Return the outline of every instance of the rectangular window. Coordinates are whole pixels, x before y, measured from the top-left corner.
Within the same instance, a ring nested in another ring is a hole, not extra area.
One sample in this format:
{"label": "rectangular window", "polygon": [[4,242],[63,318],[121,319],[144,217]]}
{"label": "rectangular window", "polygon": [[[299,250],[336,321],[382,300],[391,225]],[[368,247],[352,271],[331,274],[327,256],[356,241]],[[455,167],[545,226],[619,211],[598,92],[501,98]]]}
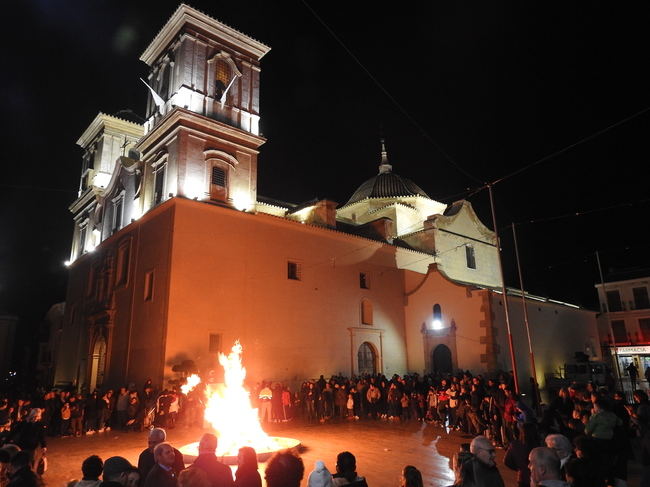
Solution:
{"label": "rectangular window", "polygon": [[613,312],[622,311],[623,309],[619,291],[617,289],[612,291],[607,291],[606,293],[609,312]]}
{"label": "rectangular window", "polygon": [[639,320],[639,326],[644,343],[645,342],[650,342],[650,318],[642,318],[640,319]]}
{"label": "rectangular window", "polygon": [[468,245],[465,246],[466,256],[466,263],[467,267],[472,269],[476,269],[475,251],[473,247]]}
{"label": "rectangular window", "polygon": [[211,171],[211,175],[210,196],[211,200],[225,202],[227,199],[227,187],[228,179],[226,170],[218,166],[213,166]]}
{"label": "rectangular window", "polygon": [[130,254],[130,248],[131,240],[129,239],[120,244],[117,255],[116,278],[116,286],[123,286],[127,285],[128,281],[129,272]]}
{"label": "rectangular window", "polygon": [[221,334],[210,334],[209,337],[209,352],[212,353],[220,353],[221,351]]}
{"label": "rectangular window", "polygon": [[223,187],[226,187],[227,181],[226,172],[221,168],[217,166],[213,166],[212,171],[211,184]]}
{"label": "rectangular window", "polygon": [[166,171],[166,165],[163,165],[157,169],[154,174],[155,181],[154,198],[154,204],[160,204],[164,199],[164,183]]}
{"label": "rectangular window", "polygon": [[295,262],[288,262],[287,265],[287,275],[288,279],[293,280],[301,280],[301,273],[300,264]]}
{"label": "rectangular window", "polygon": [[144,301],[152,301],[154,296],[154,271],[152,270],[145,273],[144,290]]}
{"label": "rectangular window", "polygon": [[626,332],[625,322],[622,320],[616,320],[611,322],[612,328],[614,335],[614,339],[616,343],[623,343],[628,341],[627,330]]}
{"label": "rectangular window", "polygon": [[367,274],[363,272],[359,274],[359,284],[361,289],[369,289],[369,282]]}
{"label": "rectangular window", "polygon": [[87,230],[87,224],[84,223],[81,227],[80,225],[79,234],[79,236],[77,256],[79,256],[83,254],[85,250],[85,245]]}
{"label": "rectangular window", "polygon": [[113,207],[113,217],[112,232],[114,233],[119,230],[122,226],[123,202],[123,198],[119,198],[118,200],[114,202]]}
{"label": "rectangular window", "polygon": [[634,303],[635,309],[643,309],[650,308],[650,302],[648,294],[648,290],[647,287],[638,287],[633,289]]}

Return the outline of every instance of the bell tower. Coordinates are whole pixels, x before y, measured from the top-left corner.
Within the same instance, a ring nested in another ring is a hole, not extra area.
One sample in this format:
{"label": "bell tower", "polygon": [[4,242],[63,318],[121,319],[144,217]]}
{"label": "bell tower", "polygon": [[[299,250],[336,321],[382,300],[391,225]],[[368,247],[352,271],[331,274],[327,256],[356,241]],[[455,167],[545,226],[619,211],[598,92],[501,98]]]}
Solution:
{"label": "bell tower", "polygon": [[253,209],[256,200],[258,148],[266,141],[259,134],[259,96],[260,60],[271,48],[182,3],[144,52],[140,59],[150,67],[147,83],[150,89],[144,135],[136,148],[141,152],[144,163],[145,184],[138,203],[143,213],[170,197],[179,196],[213,202],[243,210]]}

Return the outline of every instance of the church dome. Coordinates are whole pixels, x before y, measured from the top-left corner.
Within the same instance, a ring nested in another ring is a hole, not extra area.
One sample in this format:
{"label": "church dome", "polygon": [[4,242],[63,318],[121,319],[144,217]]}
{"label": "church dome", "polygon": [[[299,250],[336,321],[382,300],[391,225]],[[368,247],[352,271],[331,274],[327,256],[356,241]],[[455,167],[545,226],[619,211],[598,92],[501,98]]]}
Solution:
{"label": "church dome", "polygon": [[413,182],[394,173],[389,170],[380,174],[362,183],[345,205],[346,206],[362,200],[366,198],[385,198],[411,196],[419,195],[428,198],[430,197],[418,186]]}
{"label": "church dome", "polygon": [[392,172],[392,167],[388,162],[387,153],[382,139],[382,162],[379,167],[379,174],[361,184],[344,206],[346,206],[368,198],[394,198],[419,195],[431,199],[422,189],[409,179],[400,176]]}

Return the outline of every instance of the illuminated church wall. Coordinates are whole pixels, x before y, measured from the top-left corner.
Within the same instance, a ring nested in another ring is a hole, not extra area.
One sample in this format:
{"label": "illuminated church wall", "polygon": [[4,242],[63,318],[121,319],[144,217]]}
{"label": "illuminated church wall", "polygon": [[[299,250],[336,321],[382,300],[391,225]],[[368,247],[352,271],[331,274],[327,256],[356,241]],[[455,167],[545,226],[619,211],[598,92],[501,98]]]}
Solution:
{"label": "illuminated church wall", "polygon": [[[559,372],[565,363],[573,361],[575,352],[584,352],[594,360],[600,360],[600,350],[596,320],[596,312],[534,296],[527,298],[527,310],[537,374],[537,380],[541,387],[545,386],[545,373]],[[528,387],[528,381],[531,374],[530,355],[524,320],[522,299],[520,295],[509,295],[508,299],[511,329],[513,339],[520,383],[522,387]],[[508,370],[512,369],[508,348],[503,297],[500,293],[491,293],[492,307],[496,322],[501,323],[502,332],[498,336],[499,347],[504,351],[503,357]]]}
{"label": "illuminated church wall", "polygon": [[[367,341],[377,348],[385,374],[404,373],[406,369],[401,271],[395,269],[395,249],[379,243],[329,230],[260,214],[254,215],[190,201],[177,199],[176,204],[167,344],[167,372],[174,361],[185,358],[198,358],[202,366],[209,366],[215,358],[208,353],[209,334],[220,334],[224,351],[237,339],[241,339],[250,376],[256,378],[294,379],[341,372],[348,375],[354,371],[358,340]],[[363,298],[372,301],[372,325],[361,324],[361,303]],[[300,280],[287,279],[287,262],[298,263]],[[370,289],[360,289],[359,272],[366,273]]]}
{"label": "illuminated church wall", "polygon": [[[461,369],[482,372],[494,369],[494,349],[489,348],[493,338],[489,311],[485,305],[486,290],[471,290],[467,287],[455,283],[443,276],[436,266],[432,265],[427,275],[406,271],[405,291],[407,295],[405,304],[406,342],[408,353],[409,370],[420,373],[433,372],[432,353],[439,344],[448,347],[451,352],[453,370]],[[435,323],[433,309],[435,305],[440,305],[440,319]]]}

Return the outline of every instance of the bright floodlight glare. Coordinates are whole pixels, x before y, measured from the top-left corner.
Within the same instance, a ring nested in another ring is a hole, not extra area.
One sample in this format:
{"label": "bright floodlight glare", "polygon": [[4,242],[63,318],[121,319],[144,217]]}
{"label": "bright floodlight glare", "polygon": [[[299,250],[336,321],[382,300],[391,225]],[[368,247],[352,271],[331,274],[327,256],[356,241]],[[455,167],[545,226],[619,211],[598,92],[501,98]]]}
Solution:
{"label": "bright floodlight glare", "polygon": [[64,262],[64,266],[69,267],[71,265],[71,261],[67,260],[65,261]]}
{"label": "bright floodlight glare", "polygon": [[433,329],[442,329],[442,322],[438,319],[434,319],[433,322]]}

